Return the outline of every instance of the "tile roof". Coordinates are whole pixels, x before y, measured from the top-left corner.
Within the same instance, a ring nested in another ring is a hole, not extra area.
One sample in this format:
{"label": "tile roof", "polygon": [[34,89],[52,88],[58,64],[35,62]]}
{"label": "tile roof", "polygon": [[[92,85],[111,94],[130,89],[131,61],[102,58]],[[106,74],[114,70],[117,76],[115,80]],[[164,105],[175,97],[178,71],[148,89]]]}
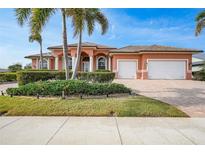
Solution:
{"label": "tile roof", "polygon": [[0,73],[9,72],[9,70],[8,69],[4,69],[0,68]]}
{"label": "tile roof", "polygon": [[194,62],[193,61],[192,66],[204,65],[205,63],[205,61],[200,61],[198,62]]}
{"label": "tile roof", "polygon": [[160,52],[177,52],[175,51],[184,52],[202,52],[202,50],[193,49],[183,48],[173,47],[169,46],[153,45],[148,45],[140,46],[142,45],[137,46],[133,46],[132,45],[124,47],[117,49],[112,50],[110,51],[114,53],[115,52],[119,53],[117,52],[137,52],[135,53],[140,52],[157,52],[155,51]]}
{"label": "tile roof", "polygon": [[[26,58],[39,57],[40,57],[40,54],[35,54],[26,56],[24,57]],[[46,52],[48,53],[43,53],[43,57],[48,57],[52,56],[51,52]]]}
{"label": "tile roof", "polygon": [[[82,46],[85,47],[95,47],[101,49],[106,49],[104,48],[108,49],[106,48],[111,49],[117,49],[114,47],[112,47],[104,45],[94,43],[90,42],[82,42]],[[53,46],[47,48],[49,49],[62,49],[62,45],[57,45],[59,46]],[[77,47],[78,43],[74,43],[72,44],[68,44],[68,47]]]}
{"label": "tile roof", "polygon": [[205,61],[205,53],[201,53],[193,55],[194,59],[195,58],[201,59]]}

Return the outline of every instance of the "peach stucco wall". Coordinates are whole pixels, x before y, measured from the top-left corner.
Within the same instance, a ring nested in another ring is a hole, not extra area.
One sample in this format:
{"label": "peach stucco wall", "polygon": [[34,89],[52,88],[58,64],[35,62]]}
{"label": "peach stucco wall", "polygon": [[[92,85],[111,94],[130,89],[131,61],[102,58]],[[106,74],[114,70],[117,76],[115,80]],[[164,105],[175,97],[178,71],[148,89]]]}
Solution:
{"label": "peach stucco wall", "polygon": [[55,59],[53,57],[49,59],[50,61],[49,60],[50,67],[49,65],[50,70],[54,70],[55,68]]}
{"label": "peach stucco wall", "polygon": [[187,62],[186,60],[186,67],[188,66],[188,68],[186,68],[186,75],[186,79],[191,80],[192,78],[191,65],[190,65],[192,62],[192,55],[190,54],[174,54],[160,53],[149,53],[145,54],[139,54],[141,55],[135,54],[116,54],[118,55],[114,54],[112,57],[112,68],[113,72],[116,72],[116,77],[118,76],[117,67],[117,60],[120,59],[136,59],[138,62],[137,75],[136,73],[137,79],[148,79],[147,62],[148,59],[179,59],[177,60],[183,59],[188,60],[188,65]]}
{"label": "peach stucco wall", "polygon": [[[148,53],[134,54],[130,53],[118,54],[116,53],[112,55],[109,55],[109,50],[107,49],[86,48],[82,48],[82,52],[81,56],[83,57],[84,56],[88,57],[92,56],[93,58],[93,71],[97,70],[96,69],[96,62],[97,58],[101,56],[105,56],[107,59],[107,70],[109,67],[109,56],[111,56],[111,71],[115,72],[116,74],[116,78],[118,77],[117,66],[117,60],[120,59],[133,59],[138,61],[137,66],[137,71],[136,78],[139,79],[146,79],[148,78],[147,61],[150,59],[187,59],[188,61],[186,67],[189,67],[187,68],[186,69],[186,79],[192,79],[191,62],[192,64],[192,54],[190,53],[181,54],[179,53],[170,53],[170,54],[166,52],[162,53]],[[63,62],[62,57],[63,57],[63,53],[62,49],[53,49],[52,52],[53,57],[50,59],[49,64],[50,69],[53,70],[55,69],[55,57],[58,57],[58,62],[57,67],[58,65],[58,70],[62,71]],[[69,55],[73,57],[76,57],[76,48],[69,48],[68,52],[68,56]],[[36,70],[36,59],[32,59],[32,68]],[[82,71],[81,69],[82,67],[82,62],[77,70]]]}
{"label": "peach stucco wall", "polygon": [[[93,58],[93,69],[95,72],[96,68],[96,60],[99,56],[103,56],[107,57],[107,68],[108,66],[108,56],[109,50],[107,49],[102,49],[90,48],[86,47],[88,48],[82,48],[81,54],[82,58],[84,56],[90,57],[91,55]],[[62,70],[63,66],[62,61],[63,63],[62,59],[63,55],[63,50],[61,49],[54,49],[53,51],[52,49],[52,54],[54,57],[58,57],[58,69],[61,70]],[[76,57],[77,55],[76,56],[77,49],[75,48],[69,48],[68,51],[68,55],[72,57]],[[82,63],[81,63],[78,69],[80,71],[81,71]],[[55,65],[54,63],[54,68],[55,66]],[[55,63],[55,61],[53,62]]]}
{"label": "peach stucco wall", "polygon": [[32,69],[36,69],[36,61],[37,63],[36,59],[32,59]]}

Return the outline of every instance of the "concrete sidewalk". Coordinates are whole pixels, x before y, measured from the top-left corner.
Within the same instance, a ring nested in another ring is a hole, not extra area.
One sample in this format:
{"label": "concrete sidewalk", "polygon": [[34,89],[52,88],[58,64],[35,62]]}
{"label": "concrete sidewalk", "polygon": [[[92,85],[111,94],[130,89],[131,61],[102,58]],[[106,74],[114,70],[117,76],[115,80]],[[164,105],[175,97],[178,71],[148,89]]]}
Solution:
{"label": "concrete sidewalk", "polygon": [[0,117],[0,144],[205,144],[205,118],[134,118],[136,117],[130,118],[125,117],[120,118],[110,117]]}

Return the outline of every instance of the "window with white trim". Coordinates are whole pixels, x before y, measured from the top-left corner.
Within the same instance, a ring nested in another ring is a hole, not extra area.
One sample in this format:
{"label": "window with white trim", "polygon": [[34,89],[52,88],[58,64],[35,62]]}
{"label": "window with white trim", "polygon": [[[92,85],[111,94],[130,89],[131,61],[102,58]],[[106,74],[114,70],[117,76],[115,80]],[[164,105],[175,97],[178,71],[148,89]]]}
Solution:
{"label": "window with white trim", "polygon": [[102,69],[103,70],[107,69],[107,67],[106,58],[104,57],[99,57],[97,60],[97,69]]}
{"label": "window with white trim", "polygon": [[[43,59],[42,66],[43,68],[41,69],[48,69],[48,60],[47,59]],[[39,59],[39,69],[41,66],[41,61]]]}

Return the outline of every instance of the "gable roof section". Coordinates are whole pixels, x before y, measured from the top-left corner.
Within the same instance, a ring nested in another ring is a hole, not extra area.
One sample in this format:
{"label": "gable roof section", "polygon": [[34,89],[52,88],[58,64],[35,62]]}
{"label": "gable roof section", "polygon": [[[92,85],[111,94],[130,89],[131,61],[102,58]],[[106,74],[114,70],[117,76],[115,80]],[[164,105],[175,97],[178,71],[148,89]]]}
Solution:
{"label": "gable roof section", "polygon": [[[82,47],[96,47],[98,49],[117,49],[114,47],[112,47],[104,45],[94,43],[90,42],[82,42]],[[47,48],[49,49],[62,49],[63,46],[61,45],[57,45],[59,46],[53,46]],[[78,45],[78,43],[74,43],[72,44],[68,44],[68,47],[77,47]]]}
{"label": "gable roof section", "polygon": [[167,46],[156,45],[138,46],[133,46],[131,45],[129,46],[124,47],[117,49],[112,50],[109,52],[114,53],[132,53],[149,52],[204,52],[201,50],[194,49],[182,48]]}
{"label": "gable roof section", "polygon": [[[40,54],[34,54],[32,55],[26,56],[23,58],[31,58],[40,57]],[[51,52],[47,52],[49,53],[43,53],[43,57],[51,57],[52,56]]]}

